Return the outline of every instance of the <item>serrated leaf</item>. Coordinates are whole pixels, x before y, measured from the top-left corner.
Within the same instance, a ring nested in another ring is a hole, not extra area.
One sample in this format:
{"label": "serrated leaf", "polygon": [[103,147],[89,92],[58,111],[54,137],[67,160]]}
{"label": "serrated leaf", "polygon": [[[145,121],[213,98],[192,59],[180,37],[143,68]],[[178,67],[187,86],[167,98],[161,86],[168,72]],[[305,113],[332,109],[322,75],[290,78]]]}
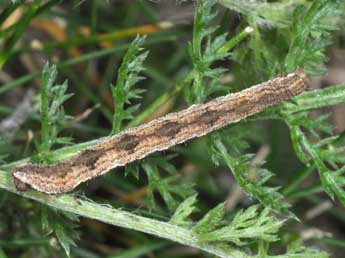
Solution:
{"label": "serrated leaf", "polygon": [[290,48],[285,61],[286,70],[291,71],[299,67],[303,67],[308,74],[317,75],[322,74],[325,70],[323,66],[323,61],[326,59],[323,51],[330,42],[329,32],[336,28],[329,23],[329,19],[335,17],[340,14],[338,9],[340,2],[336,1],[319,0],[313,1],[309,8],[299,8],[295,13],[293,22]]}
{"label": "serrated leaf", "polygon": [[125,166],[125,176],[128,176],[130,174],[134,176],[138,181],[139,177],[139,165],[136,163],[132,164],[129,164]]}
{"label": "serrated leaf", "polygon": [[288,245],[286,254],[284,254],[284,258],[309,258],[325,258],[329,257],[327,253],[321,251],[313,248],[309,248],[302,246],[302,244],[300,240],[295,240],[290,244]]}
{"label": "serrated leaf", "polygon": [[247,21],[250,22],[253,27],[257,27],[259,26],[263,28],[271,27],[284,28],[288,27],[290,25],[292,18],[291,16],[295,6],[299,4],[300,1],[269,2],[263,1],[253,1],[231,0],[220,0],[219,3],[224,6],[230,9],[240,13],[245,16]]}
{"label": "serrated leaf", "polygon": [[161,195],[170,210],[175,210],[178,205],[176,200],[173,197],[169,190],[169,188],[168,184],[165,180],[161,180],[157,166],[154,165],[146,162],[145,161],[142,165],[142,166],[146,173],[148,177],[148,187],[147,194],[148,202],[149,204],[151,209],[155,207],[155,203],[153,195],[154,188],[155,189],[159,190],[158,191]]}
{"label": "serrated leaf", "polygon": [[195,205],[197,201],[197,195],[192,195],[194,196],[191,196],[185,200],[178,206],[169,222],[173,224],[185,227],[189,226],[192,223],[189,219],[188,221],[188,216],[192,214],[192,213],[195,209]]}
{"label": "serrated leaf", "polygon": [[[313,162],[319,171],[320,179],[325,191],[332,200],[336,196],[345,206],[345,198],[344,181],[341,170],[337,173],[340,164],[344,165],[345,160],[343,157],[343,146],[338,147],[335,143],[337,136],[331,136],[322,140],[318,143],[314,144],[310,143],[305,134],[298,125],[290,126],[290,127],[293,144],[295,149],[297,149],[298,156],[302,162]],[[290,123],[290,116],[287,117],[287,122]],[[301,123],[304,124],[303,120]]]}
{"label": "serrated leaf", "polygon": [[135,105],[128,108],[125,107],[125,104],[131,104],[131,100],[140,98],[140,96],[145,90],[132,88],[134,85],[145,78],[139,75],[140,72],[144,70],[143,63],[146,58],[148,54],[148,51],[143,52],[142,44],[144,43],[145,37],[137,36],[133,41],[127,51],[124,57],[121,65],[118,71],[118,76],[117,81],[115,86],[111,85],[111,90],[113,99],[115,104],[114,111],[112,132],[111,133],[112,135],[121,131],[123,126],[123,121],[132,119],[134,112],[138,110],[140,104]]}
{"label": "serrated leaf", "polygon": [[63,248],[68,257],[70,257],[70,247],[71,245],[76,246],[74,242],[66,233],[63,226],[61,224],[57,223],[53,223],[53,227],[56,235],[59,242]]}
{"label": "serrated leaf", "polygon": [[225,145],[222,140],[222,136],[218,133],[212,135],[213,139],[214,149],[218,152],[220,156],[231,171],[235,177],[237,182],[244,191],[250,196],[258,200],[267,207],[269,207],[274,210],[285,215],[293,218],[298,220],[296,216],[291,212],[287,209],[291,206],[284,200],[284,196],[277,191],[281,188],[279,187],[270,187],[262,185],[271,177],[271,173],[267,170],[261,170],[255,167],[251,164],[252,154],[246,154],[234,157],[229,153]]}
{"label": "serrated leaf", "polygon": [[71,116],[66,115],[62,106],[64,102],[70,98],[74,94],[67,94],[67,81],[60,85],[55,83],[57,76],[57,69],[55,65],[50,65],[47,63],[43,68],[41,81],[42,83],[40,101],[40,110],[42,134],[41,141],[35,140],[37,155],[31,160],[37,162],[43,162],[50,163],[50,149],[56,144],[67,144],[71,142],[72,138],[59,137],[59,132],[63,129],[66,122]]}
{"label": "serrated leaf", "polygon": [[[194,103],[199,103],[205,101],[208,95],[219,90],[220,84],[218,82],[221,74],[224,73],[225,69],[213,69],[209,68],[210,64],[218,60],[222,60],[230,54],[223,52],[218,52],[219,48],[225,44],[227,34],[223,34],[212,39],[211,34],[215,32],[218,26],[212,26],[211,23],[217,12],[213,9],[217,1],[203,0],[198,2],[195,14],[194,23],[193,40],[188,46],[188,51],[193,63],[194,68],[193,79],[190,91],[189,87],[185,87],[185,92],[188,98],[188,101]],[[212,83],[205,83],[207,77],[213,79]],[[206,42],[205,46],[203,43]]]}
{"label": "serrated leaf", "polygon": [[262,212],[258,212],[259,206],[255,205],[244,211],[239,211],[234,218],[230,224],[214,230],[204,233],[198,234],[199,241],[207,242],[222,241],[228,241],[233,243],[237,245],[243,245],[247,244],[249,239],[262,240],[269,242],[275,241],[279,239],[277,235],[278,230],[282,225],[284,223],[269,215],[270,208],[265,208]]}
{"label": "serrated leaf", "polygon": [[76,245],[73,239],[78,239],[79,235],[75,228],[75,224],[72,222],[79,222],[79,218],[78,215],[65,211],[61,212],[57,210],[54,210],[45,205],[41,205],[41,224],[44,231],[48,234],[54,233],[56,236],[60,245],[61,245],[67,255],[70,256],[70,246],[76,246]]}
{"label": "serrated leaf", "polygon": [[201,234],[213,231],[214,230],[220,226],[224,224],[223,219],[225,214],[225,210],[224,203],[221,203],[214,208],[212,209],[200,220],[197,223],[193,228],[193,229],[196,233]]}
{"label": "serrated leaf", "polygon": [[[184,199],[188,196],[194,194],[192,185],[188,183],[179,182],[180,176],[176,174],[176,168],[171,164],[167,162],[172,156],[169,156],[165,158],[159,157],[153,158],[149,158],[147,161],[142,163],[141,165],[146,173],[148,178],[147,197],[148,204],[150,209],[153,209],[155,206],[155,202],[153,192],[157,190],[170,210],[174,211],[178,206],[179,201],[177,199],[178,196]],[[165,178],[161,178],[159,171],[160,169],[164,169],[165,171],[169,170],[177,175]]]}
{"label": "serrated leaf", "polygon": [[42,229],[45,231],[47,231],[49,227],[48,214],[47,206],[43,205],[41,205],[41,221]]}

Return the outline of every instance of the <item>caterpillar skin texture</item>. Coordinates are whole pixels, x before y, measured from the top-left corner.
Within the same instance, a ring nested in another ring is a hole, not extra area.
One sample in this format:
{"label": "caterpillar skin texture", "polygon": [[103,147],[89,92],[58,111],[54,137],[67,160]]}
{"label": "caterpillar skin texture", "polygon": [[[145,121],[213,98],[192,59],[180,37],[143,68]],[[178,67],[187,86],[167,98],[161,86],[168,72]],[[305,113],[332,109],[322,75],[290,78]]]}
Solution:
{"label": "caterpillar skin texture", "polygon": [[29,163],[15,167],[12,173],[16,187],[20,190],[25,190],[28,185],[41,192],[49,194],[54,194],[72,191],[81,183],[106,173],[116,167],[125,165],[136,160],[141,159],[154,152],[164,150],[193,138],[202,136],[208,133],[244,119],[265,109],[289,99],[303,92],[307,87],[308,79],[302,70],[298,70],[283,77],[279,77],[251,87],[239,92],[216,98],[206,103],[194,105],[180,112],[172,113],[142,125],[126,130],[95,145],[87,148],[66,161],[54,164],[46,165],[33,164]]}

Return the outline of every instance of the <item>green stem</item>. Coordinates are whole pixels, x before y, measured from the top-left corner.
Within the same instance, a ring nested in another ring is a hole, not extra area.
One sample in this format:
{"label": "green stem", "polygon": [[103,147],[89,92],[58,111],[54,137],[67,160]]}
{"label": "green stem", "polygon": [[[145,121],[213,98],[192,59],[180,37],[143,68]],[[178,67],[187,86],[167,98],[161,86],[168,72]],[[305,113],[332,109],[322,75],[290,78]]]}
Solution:
{"label": "green stem", "polygon": [[311,174],[315,169],[314,165],[309,167],[304,169],[295,176],[294,177],[284,188],[282,191],[283,194],[287,196],[294,193],[294,192],[301,182]]}
{"label": "green stem", "polygon": [[294,192],[291,192],[291,193],[287,195],[289,198],[301,198],[310,196],[315,194],[324,192],[324,186],[322,185],[314,185],[316,186],[306,187]]}
{"label": "green stem", "polygon": [[237,161],[234,159],[229,155],[227,150],[221,139],[219,134],[217,133],[218,134],[214,134],[214,143],[218,150],[222,155],[222,157],[224,160],[227,166],[229,167],[235,178],[237,183],[242,187],[240,188],[246,189],[246,183],[237,171],[236,169]]}
{"label": "green stem", "polygon": [[289,125],[290,129],[291,138],[293,147],[295,152],[297,156],[301,162],[308,166],[310,165],[310,158],[307,156],[303,147],[304,146],[300,144],[301,139],[304,137],[303,133],[298,126],[292,125],[294,126]]}
{"label": "green stem", "polygon": [[253,28],[248,26],[249,27],[247,27],[234,37],[232,38],[221,47],[217,50],[217,54],[224,54],[228,52],[244,39],[250,34],[253,32]]}
{"label": "green stem", "polygon": [[161,241],[150,241],[150,242],[138,245],[138,244],[128,249],[116,254],[109,256],[105,257],[108,258],[122,258],[141,257],[145,257],[147,253],[152,253],[153,251],[157,251],[166,247],[169,245],[169,242],[160,240]]}
{"label": "green stem", "polygon": [[323,89],[315,90],[307,92],[294,98],[294,103],[288,102],[284,103],[284,108],[288,113],[292,114],[294,113],[316,109],[326,106],[334,105],[345,101],[345,84],[341,84],[334,86]]}
{"label": "green stem", "polygon": [[[325,190],[331,198],[335,198],[334,197],[330,182],[332,181],[332,178],[328,177],[328,170],[323,161],[315,149],[309,141],[302,131],[298,126],[294,126],[299,135],[299,141],[301,145],[305,148],[306,152],[310,155],[319,171],[320,179],[322,183]],[[333,184],[336,185],[336,183]]]}
{"label": "green stem", "polygon": [[48,114],[49,106],[48,87],[52,87],[49,83],[50,78],[45,78],[49,76],[48,71],[44,71],[49,69],[50,68],[46,65],[44,69],[42,77],[41,92],[40,97],[41,101],[40,105],[41,113],[40,111],[41,131],[41,145],[42,149],[39,151],[44,154],[48,154],[49,152],[49,121]]}
{"label": "green stem", "polygon": [[188,229],[165,222],[136,215],[129,212],[113,208],[80,198],[78,198],[70,194],[63,194],[52,197],[32,190],[23,192],[17,191],[13,183],[13,179],[9,172],[0,170],[0,187],[6,190],[57,209],[62,211],[66,211],[113,225],[142,232],[192,247],[194,247],[214,255],[221,257],[232,258],[249,258],[249,256],[235,248],[229,246],[221,245],[214,243],[207,243],[199,242],[193,231]]}
{"label": "green stem", "polygon": [[266,110],[247,119],[251,121],[256,120],[278,119],[282,119],[282,116],[278,113],[286,113],[286,115],[292,115],[296,113],[317,109],[328,106],[334,105],[345,102],[345,84],[341,84],[333,86],[323,89],[315,90],[304,93],[298,96],[294,97],[293,102],[284,102],[284,103]]}

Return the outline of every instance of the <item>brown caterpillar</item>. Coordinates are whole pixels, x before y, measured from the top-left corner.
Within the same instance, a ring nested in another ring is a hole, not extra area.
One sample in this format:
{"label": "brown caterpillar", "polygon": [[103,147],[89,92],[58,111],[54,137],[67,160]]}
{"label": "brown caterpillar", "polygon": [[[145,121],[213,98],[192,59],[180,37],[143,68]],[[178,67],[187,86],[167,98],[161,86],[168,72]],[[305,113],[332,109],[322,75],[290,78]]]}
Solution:
{"label": "brown caterpillar", "polygon": [[154,152],[164,150],[193,138],[201,136],[230,124],[237,122],[247,117],[295,96],[303,92],[307,87],[308,79],[302,70],[297,70],[296,72],[261,83],[239,92],[220,97],[203,104],[194,105],[180,112],[172,113],[142,125],[124,131],[78,153],[70,159],[59,163],[47,165],[31,164],[31,163],[18,166],[13,170],[13,176],[18,190],[24,190],[28,184],[36,190],[49,194],[61,193],[71,191],[81,183],[106,173],[113,168],[141,159]]}

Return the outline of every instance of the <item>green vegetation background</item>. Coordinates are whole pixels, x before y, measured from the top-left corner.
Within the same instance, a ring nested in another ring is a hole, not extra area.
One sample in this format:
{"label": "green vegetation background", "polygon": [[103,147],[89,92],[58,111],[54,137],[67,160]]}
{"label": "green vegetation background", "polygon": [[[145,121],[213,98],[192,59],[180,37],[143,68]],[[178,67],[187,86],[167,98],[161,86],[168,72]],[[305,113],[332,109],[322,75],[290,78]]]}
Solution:
{"label": "green vegetation background", "polygon": [[[2,135],[0,178],[0,257],[209,257],[341,257],[344,246],[344,207],[345,203],[344,180],[344,134],[339,128],[344,118],[337,122],[331,119],[331,106],[345,102],[345,80],[316,90],[317,79],[328,74],[326,62],[333,54],[343,56],[345,7],[343,1],[308,0],[254,1],[223,0],[181,1],[80,1],[0,1],[0,131]],[[128,128],[145,122],[155,117],[227,94],[293,71],[301,67],[312,79],[311,88],[298,97],[224,129],[154,155],[84,184],[71,193],[51,196],[33,191],[19,192],[15,189],[10,172],[14,166],[28,161],[47,164],[66,159],[88,146]],[[345,67],[337,64],[340,72]]]}

